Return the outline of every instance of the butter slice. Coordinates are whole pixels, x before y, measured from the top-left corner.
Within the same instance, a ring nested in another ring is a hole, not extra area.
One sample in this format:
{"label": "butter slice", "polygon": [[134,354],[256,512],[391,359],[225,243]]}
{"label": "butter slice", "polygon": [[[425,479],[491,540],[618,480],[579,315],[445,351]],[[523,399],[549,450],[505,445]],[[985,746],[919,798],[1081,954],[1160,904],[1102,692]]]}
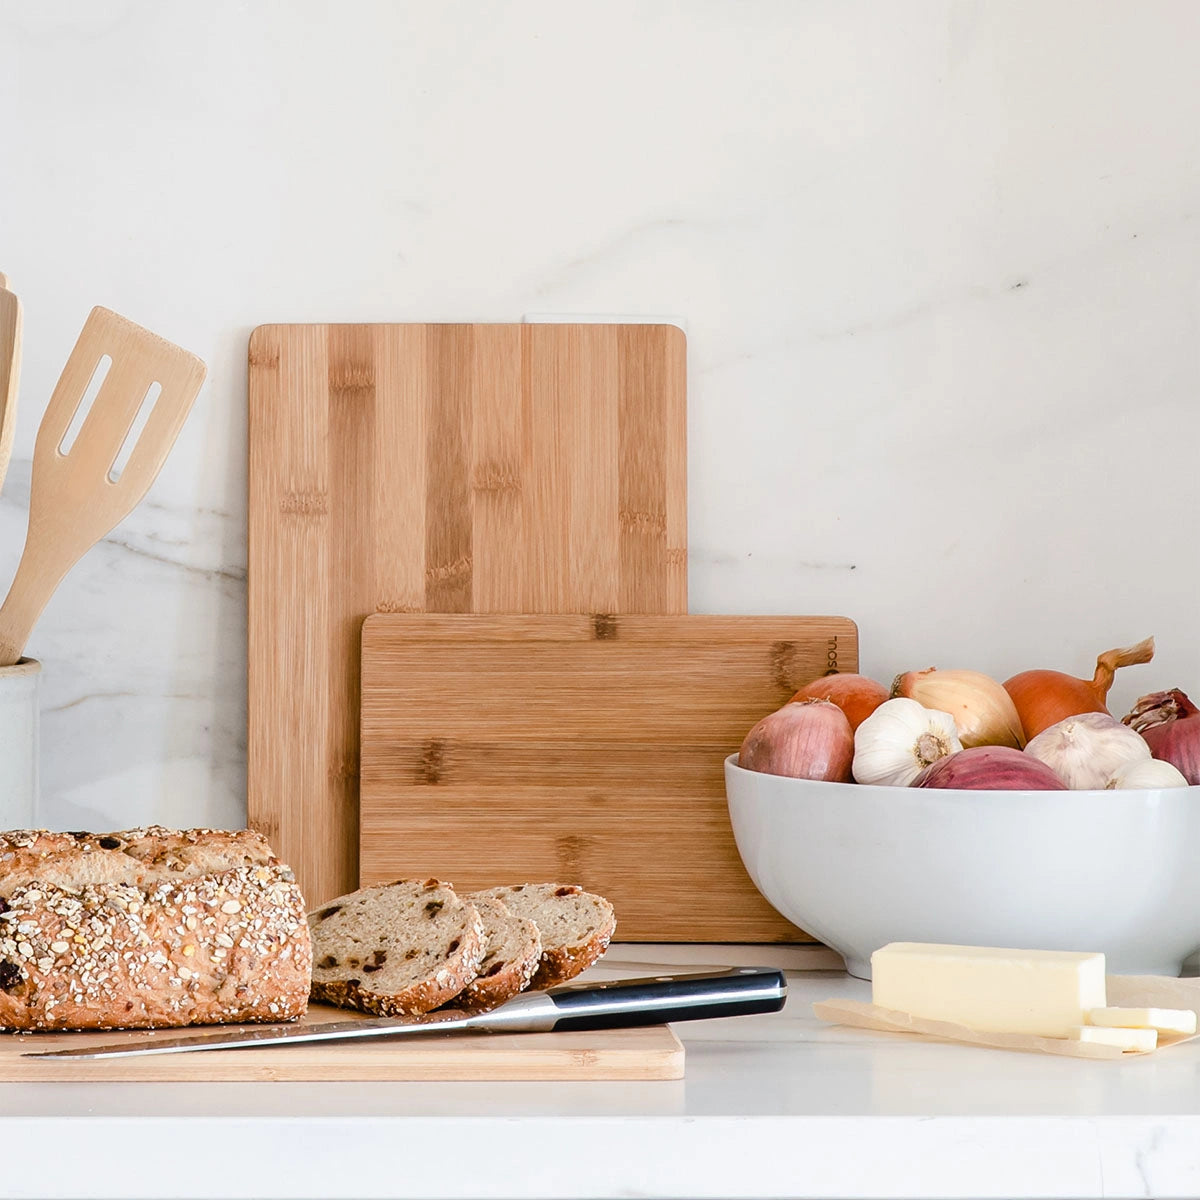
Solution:
{"label": "butter slice", "polygon": [[1148,1029],[1163,1033],[1194,1035],[1197,1030],[1197,1015],[1195,1011],[1157,1008],[1105,1007],[1088,1012],[1087,1024],[1100,1027],[1132,1029]]}
{"label": "butter slice", "polygon": [[1069,1037],[1075,1029],[1086,1024],[1088,1012],[1106,1006],[1104,954],[911,943],[891,943],[876,951],[871,957],[874,1003],[923,1018],[957,1023],[982,1032],[1010,1032],[1052,1037]]}
{"label": "butter slice", "polygon": [[1099,1027],[1083,1025],[1070,1032],[1071,1040],[1096,1044],[1115,1046],[1125,1051],[1151,1051],[1156,1049],[1158,1035],[1156,1030],[1147,1028]]}

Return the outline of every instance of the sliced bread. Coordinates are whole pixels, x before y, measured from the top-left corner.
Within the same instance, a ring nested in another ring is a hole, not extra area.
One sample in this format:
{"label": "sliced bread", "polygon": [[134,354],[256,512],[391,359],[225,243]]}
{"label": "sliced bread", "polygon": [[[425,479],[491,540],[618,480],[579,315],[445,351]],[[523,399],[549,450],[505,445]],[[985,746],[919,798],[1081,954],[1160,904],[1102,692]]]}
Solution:
{"label": "sliced bread", "polygon": [[478,909],[455,894],[449,885],[433,879],[368,887],[336,899],[309,915],[313,944],[312,999],[387,1016],[423,1014],[452,999],[474,980],[486,952],[487,940]]}
{"label": "sliced bread", "polygon": [[469,894],[464,899],[478,907],[487,939],[486,953],[480,966],[478,975],[451,1003],[455,1006],[475,1012],[488,1011],[503,1003],[528,987],[538,967],[542,954],[542,946],[538,926],[531,920],[515,915],[498,899],[488,894]]}
{"label": "sliced bread", "polygon": [[577,885],[543,884],[526,884],[495,888],[475,894],[479,897],[499,899],[513,914],[534,921],[540,934],[542,949],[541,959],[529,987],[536,990],[555,986],[578,975],[603,955],[615,930],[616,922],[613,906],[603,897],[587,892]]}

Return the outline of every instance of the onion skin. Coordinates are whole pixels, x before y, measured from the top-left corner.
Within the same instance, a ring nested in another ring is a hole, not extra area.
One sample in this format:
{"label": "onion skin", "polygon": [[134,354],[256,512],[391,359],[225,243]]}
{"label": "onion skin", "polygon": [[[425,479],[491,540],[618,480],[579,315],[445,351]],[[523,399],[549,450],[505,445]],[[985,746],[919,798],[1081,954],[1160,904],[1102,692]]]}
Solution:
{"label": "onion skin", "polygon": [[986,745],[1000,745],[1021,749],[1026,740],[1017,710],[1003,686],[989,676],[970,670],[939,670],[933,667],[920,671],[908,672],[897,677],[893,684],[892,695],[913,698],[926,708],[949,713],[954,719],[960,741],[965,748]]}
{"label": "onion skin", "polygon": [[797,691],[792,698],[793,703],[807,699],[822,699],[830,701],[842,709],[849,720],[852,732],[883,703],[889,698],[888,690],[881,684],[865,676],[848,673],[836,673],[815,679]]}
{"label": "onion skin", "polygon": [[850,783],[854,748],[854,740],[848,719],[841,709],[830,701],[817,699],[790,703],[760,720],[748,733],[739,751],[738,764],[743,769],[796,778]]}
{"label": "onion skin", "polygon": [[1122,667],[1150,662],[1154,653],[1154,638],[1150,637],[1132,647],[1109,650],[1098,656],[1092,680],[1079,679],[1058,671],[1034,669],[1022,672],[1007,680],[1003,686],[1013,700],[1023,728],[1026,740],[1030,740],[1046,729],[1069,717],[1091,712],[1108,713],[1106,702],[1116,671]]}
{"label": "onion skin", "polygon": [[920,774],[911,786],[916,787],[968,790],[1068,790],[1066,786],[1048,766],[1012,747],[1000,746],[978,746],[968,748],[932,764]]}
{"label": "onion skin", "polygon": [[1181,772],[1189,785],[1200,785],[1200,711],[1180,689],[1164,692],[1152,693],[1139,699],[1123,722],[1141,735],[1149,747],[1154,758],[1171,763]]}

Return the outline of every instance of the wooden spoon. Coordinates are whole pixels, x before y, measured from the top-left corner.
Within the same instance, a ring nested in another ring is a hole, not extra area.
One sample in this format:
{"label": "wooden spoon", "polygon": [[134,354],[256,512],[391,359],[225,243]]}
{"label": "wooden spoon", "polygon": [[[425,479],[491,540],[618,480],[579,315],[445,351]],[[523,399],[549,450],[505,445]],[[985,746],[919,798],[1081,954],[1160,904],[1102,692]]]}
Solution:
{"label": "wooden spoon", "polygon": [[19,299],[8,287],[6,276],[0,273],[0,486],[2,486],[10,461],[15,431],[21,353],[22,309]]}
{"label": "wooden spoon", "polygon": [[[0,611],[0,666],[16,664],[43,608],[71,566],[135,507],[156,477],[189,412],[207,371],[202,360],[107,309],[93,308],[69,358],[39,426],[33,459],[28,534],[17,574]],[[111,358],[111,366],[73,444],[65,454],[60,447],[102,356]],[[150,388],[156,381],[162,389],[118,478],[113,477],[115,464]]]}

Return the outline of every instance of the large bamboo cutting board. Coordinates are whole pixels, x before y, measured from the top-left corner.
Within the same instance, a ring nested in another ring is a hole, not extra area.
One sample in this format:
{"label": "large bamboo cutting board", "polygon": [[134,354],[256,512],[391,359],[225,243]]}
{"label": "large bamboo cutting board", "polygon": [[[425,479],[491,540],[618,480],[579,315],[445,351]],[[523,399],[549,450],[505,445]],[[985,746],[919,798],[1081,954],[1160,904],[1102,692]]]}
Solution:
{"label": "large bamboo cutting board", "polygon": [[[35,1081],[115,1082],[392,1081],[537,1080],[645,1080],[682,1078],[684,1071],[684,1048],[667,1025],[614,1030],[511,1035],[463,1034],[333,1043],[316,1043],[99,1060],[46,1060],[24,1057],[27,1053],[146,1039],[147,1032],[0,1034],[0,1082]],[[306,1024],[351,1019],[357,1014],[315,1005],[301,1021]],[[179,1030],[164,1030],[154,1036],[175,1037]]]}
{"label": "large bamboo cutting board", "polygon": [[363,617],[375,612],[686,612],[686,346],[677,327],[640,325],[413,325],[267,325],[253,332],[249,354],[249,659],[248,819],[294,867],[312,905],[357,886],[359,636]]}
{"label": "large bamboo cutting board", "polygon": [[722,763],[757,720],[787,700],[804,683],[832,669],[857,670],[857,631],[851,620],[835,617],[616,616],[467,616],[394,614],[370,617],[363,630],[361,870],[364,885],[412,875],[436,875],[465,890],[534,879],[583,884],[614,901],[621,941],[766,942],[812,940],[774,911],[754,888],[737,855],[726,806]]}

